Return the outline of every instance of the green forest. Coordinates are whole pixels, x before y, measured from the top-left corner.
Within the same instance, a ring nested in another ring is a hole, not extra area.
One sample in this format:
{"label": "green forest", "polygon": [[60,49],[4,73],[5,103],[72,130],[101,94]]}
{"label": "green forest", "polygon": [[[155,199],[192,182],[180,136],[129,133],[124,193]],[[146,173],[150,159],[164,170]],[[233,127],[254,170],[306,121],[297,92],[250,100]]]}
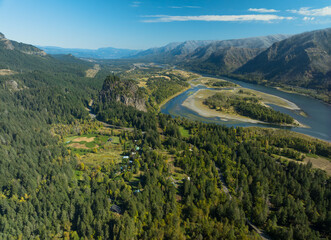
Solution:
{"label": "green forest", "polygon": [[229,110],[231,107],[237,114],[245,116],[258,120],[271,123],[284,124],[282,123],[289,124],[293,124],[294,120],[292,117],[287,114],[282,113],[278,111],[276,111],[271,108],[264,106],[259,103],[259,99],[256,97],[244,97],[237,95],[232,95],[228,97],[220,93],[214,95],[207,98],[203,103],[212,109],[216,109],[220,111]]}
{"label": "green forest", "polygon": [[[325,171],[313,168],[311,164],[298,164],[307,154],[331,159],[331,145],[321,141],[293,136],[285,131],[275,134],[272,129],[261,132],[248,128],[231,128],[219,125],[191,121],[157,113],[154,108],[144,112],[115,101],[103,101],[99,96],[104,80],[112,67],[122,69],[123,62],[101,62],[102,69],[93,79],[85,78],[85,71],[94,65],[70,56],[44,57],[27,55],[19,61],[10,63],[10,67],[20,74],[0,77],[0,239],[260,239],[259,235],[251,228],[252,223],[274,239],[326,239],[331,237],[331,180]],[[99,147],[93,151],[74,151],[66,145],[67,138],[81,136],[97,136]],[[176,92],[168,87],[164,81],[147,80],[147,85],[153,90],[153,96],[158,104]],[[116,162],[105,158],[103,162],[89,163],[87,158],[111,150],[111,146],[120,154]],[[184,80],[173,78],[177,92],[188,85]],[[95,100],[92,109],[98,120],[91,120],[87,108],[91,99]],[[16,81],[18,88],[13,88],[8,81]],[[99,120],[115,126],[105,127]],[[1,66],[6,65],[4,56],[0,61]],[[101,129],[109,131],[105,136]],[[113,142],[105,144],[109,137]],[[288,157],[295,161],[287,161]]]}

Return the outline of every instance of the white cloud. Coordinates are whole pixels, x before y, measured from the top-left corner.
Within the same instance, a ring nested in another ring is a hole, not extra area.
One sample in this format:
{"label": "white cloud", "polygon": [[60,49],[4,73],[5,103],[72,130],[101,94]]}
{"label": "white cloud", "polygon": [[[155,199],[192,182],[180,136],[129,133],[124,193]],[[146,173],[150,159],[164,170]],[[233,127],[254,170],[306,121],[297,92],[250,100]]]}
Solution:
{"label": "white cloud", "polygon": [[180,22],[187,21],[213,21],[232,22],[239,21],[237,22],[248,21],[264,21],[269,22],[273,20],[290,20],[294,18],[292,17],[285,17],[276,15],[266,14],[257,15],[253,14],[255,15],[211,15],[189,16],[178,16],[160,15],[156,15],[142,16],[149,19],[142,20],[142,22],[169,22],[182,21]]}
{"label": "white cloud", "polygon": [[202,8],[199,6],[170,6],[169,8],[177,9],[188,8]]}
{"label": "white cloud", "polygon": [[260,8],[249,8],[248,11],[252,12],[267,13],[279,12],[279,10],[272,9]]}
{"label": "white cloud", "polygon": [[131,2],[133,3],[129,6],[134,7],[139,7],[141,4],[141,2],[137,1],[133,1],[135,2]]}
{"label": "white cloud", "polygon": [[315,17],[304,17],[303,20],[306,21],[311,21],[315,19]]}
{"label": "white cloud", "polygon": [[309,7],[303,7],[298,10],[286,10],[292,13],[301,14],[299,15],[314,16],[331,16],[331,6],[327,6],[327,7],[316,9],[312,9]]}

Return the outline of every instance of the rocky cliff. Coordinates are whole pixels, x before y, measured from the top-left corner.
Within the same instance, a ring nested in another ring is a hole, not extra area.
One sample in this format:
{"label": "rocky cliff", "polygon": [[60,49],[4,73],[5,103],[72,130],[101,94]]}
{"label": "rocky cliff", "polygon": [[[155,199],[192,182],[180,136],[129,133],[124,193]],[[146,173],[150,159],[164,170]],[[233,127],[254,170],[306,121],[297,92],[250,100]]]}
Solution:
{"label": "rocky cliff", "polygon": [[99,96],[101,101],[104,102],[116,101],[124,104],[127,106],[131,106],[141,111],[147,111],[146,105],[143,93],[137,85],[133,80],[122,80],[115,76],[108,76],[104,82],[102,89]]}
{"label": "rocky cliff", "polygon": [[27,44],[21,43],[7,39],[4,34],[0,33],[0,48],[2,48],[6,50],[16,50],[23,53],[31,55],[44,56],[48,55],[42,50],[34,46]]}

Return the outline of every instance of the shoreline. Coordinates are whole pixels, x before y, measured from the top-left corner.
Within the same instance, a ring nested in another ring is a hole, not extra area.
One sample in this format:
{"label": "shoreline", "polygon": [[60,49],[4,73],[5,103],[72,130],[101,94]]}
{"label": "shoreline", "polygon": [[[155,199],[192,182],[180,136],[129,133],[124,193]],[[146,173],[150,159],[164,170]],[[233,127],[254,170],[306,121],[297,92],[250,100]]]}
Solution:
{"label": "shoreline", "polygon": [[162,102],[158,107],[158,113],[164,105],[172,99],[176,97],[184,92],[188,90],[193,86],[189,83],[190,85],[182,90],[173,95],[169,97],[163,101]]}
{"label": "shoreline", "polygon": [[[187,98],[182,104],[182,106],[189,108],[189,109],[194,111],[199,115],[205,117],[219,117],[222,121],[226,121],[233,120],[242,122],[251,123],[258,124],[256,123],[265,124],[274,124],[274,123],[263,122],[263,121],[252,119],[251,118],[239,115],[231,114],[226,113],[214,110],[209,108],[203,104],[203,99],[197,96],[199,92],[204,89],[200,89],[195,93]],[[310,128],[307,126],[302,124],[295,119],[295,123],[298,125],[292,124],[275,124],[276,125],[293,127]]]}

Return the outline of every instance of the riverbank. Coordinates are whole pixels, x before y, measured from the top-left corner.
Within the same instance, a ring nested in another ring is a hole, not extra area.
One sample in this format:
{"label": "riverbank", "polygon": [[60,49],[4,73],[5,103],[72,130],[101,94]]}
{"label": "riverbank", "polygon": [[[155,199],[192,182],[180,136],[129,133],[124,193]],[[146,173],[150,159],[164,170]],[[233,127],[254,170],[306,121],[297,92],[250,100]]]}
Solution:
{"label": "riverbank", "polygon": [[[182,106],[189,108],[197,113],[201,116],[209,118],[215,117],[219,117],[223,121],[228,121],[233,120],[242,122],[251,123],[258,124],[256,123],[265,124],[271,124],[269,123],[253,119],[234,113],[227,113],[211,109],[203,103],[205,99],[213,95],[217,92],[222,92],[217,90],[212,90],[200,89],[195,93],[187,98],[183,103]],[[291,110],[296,110],[300,109],[295,104],[291,102],[276,96],[272,96],[278,100],[282,100],[287,103],[286,107]],[[299,127],[304,128],[308,128],[308,126],[301,124],[299,121],[295,120],[294,124],[281,124],[281,126]],[[272,105],[276,103],[272,101]],[[284,103],[280,105],[284,107]],[[263,94],[265,93],[260,93]]]}
{"label": "riverbank", "polygon": [[159,105],[158,110],[159,111],[161,110],[162,106],[164,106],[167,102],[176,97],[184,92],[188,90],[192,87],[191,84],[190,85],[179,92],[178,92],[175,94],[171,96],[166,99]]}

